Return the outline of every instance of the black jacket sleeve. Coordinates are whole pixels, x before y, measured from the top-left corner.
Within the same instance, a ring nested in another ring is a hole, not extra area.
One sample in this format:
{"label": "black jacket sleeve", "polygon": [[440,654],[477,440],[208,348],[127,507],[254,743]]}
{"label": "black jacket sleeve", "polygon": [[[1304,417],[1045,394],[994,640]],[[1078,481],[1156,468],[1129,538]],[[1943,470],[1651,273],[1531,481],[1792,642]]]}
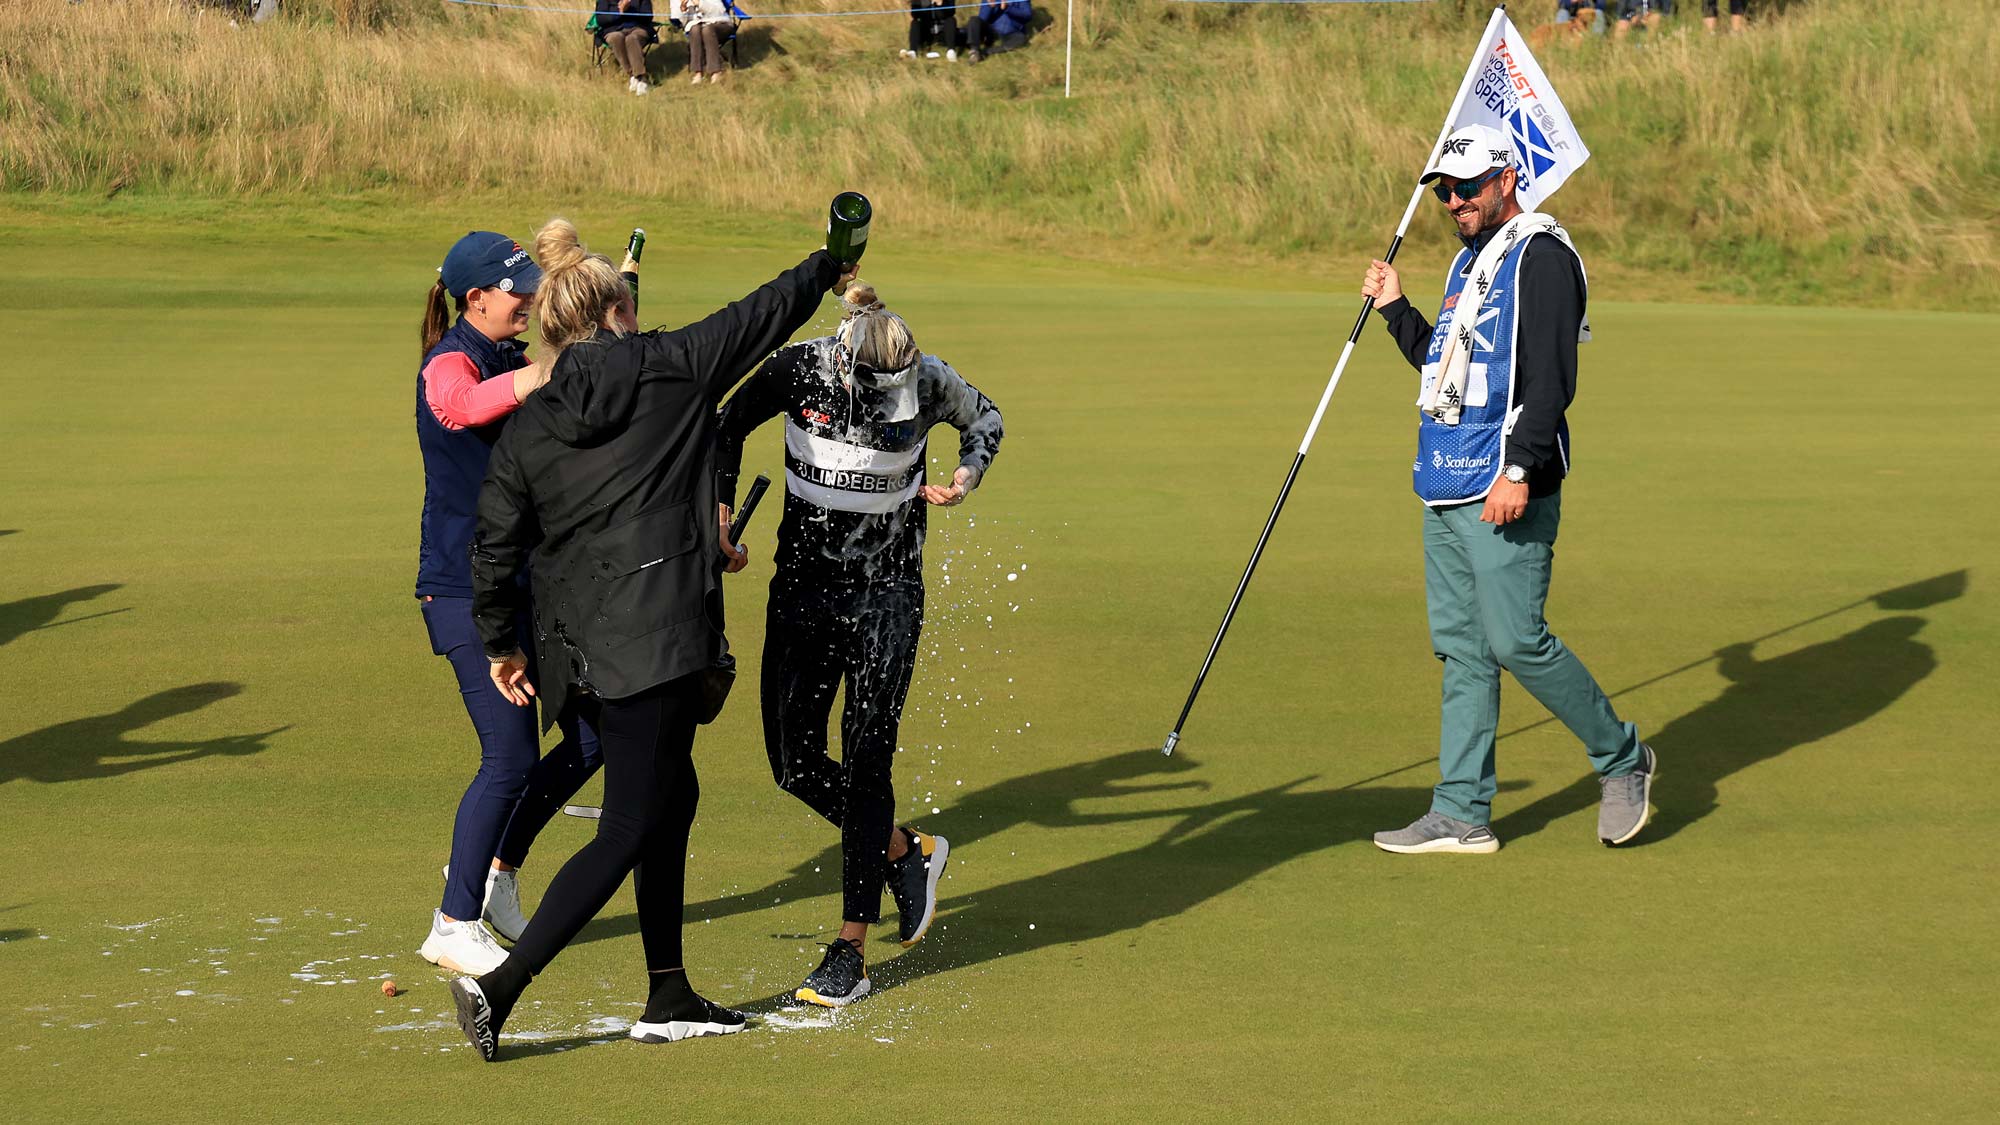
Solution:
{"label": "black jacket sleeve", "polygon": [[804,355],[804,347],[794,346],[780,349],[767,360],[756,374],[742,384],[721,411],[718,426],[716,468],[718,497],[722,502],[734,508],[744,443],[749,434],[769,419],[788,410],[791,384]]}
{"label": "black jacket sleeve", "polygon": [[681,330],[653,336],[651,346],[680,349],[680,360],[699,382],[701,399],[712,411],[724,395],[759,359],[770,354],[811,318],[823,296],[839,276],[839,268],[828,253],[822,249],[742,299]]}
{"label": "black jacket sleeve", "polygon": [[478,522],[471,548],[474,619],[488,657],[504,657],[527,644],[527,639],[516,636],[515,621],[527,598],[521,575],[526,557],[542,538],[512,438],[524,430],[516,421],[502,436],[492,453],[477,505]]}
{"label": "black jacket sleeve", "polygon": [[1434,327],[1422,313],[1415,309],[1405,297],[1400,297],[1389,304],[1377,308],[1398,348],[1412,367],[1421,370]]}
{"label": "black jacket sleeve", "polygon": [[1532,479],[1544,484],[1563,476],[1563,455],[1557,446],[1557,430],[1576,392],[1578,333],[1584,316],[1586,292],[1582,272],[1575,254],[1552,236],[1531,239],[1520,266],[1514,404],[1521,410],[1507,442],[1505,461],[1528,468]]}

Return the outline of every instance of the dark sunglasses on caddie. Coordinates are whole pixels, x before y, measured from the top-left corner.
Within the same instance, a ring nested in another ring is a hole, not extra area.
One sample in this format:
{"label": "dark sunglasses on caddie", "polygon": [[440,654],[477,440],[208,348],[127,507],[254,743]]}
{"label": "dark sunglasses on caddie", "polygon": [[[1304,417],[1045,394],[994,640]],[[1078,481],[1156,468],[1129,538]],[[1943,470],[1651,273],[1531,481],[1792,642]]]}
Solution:
{"label": "dark sunglasses on caddie", "polygon": [[1449,203],[1451,196],[1455,193],[1460,200],[1469,202],[1483,191],[1485,184],[1499,176],[1506,168],[1496,168],[1476,180],[1460,182],[1448,188],[1441,180],[1432,184],[1433,193],[1439,201]]}

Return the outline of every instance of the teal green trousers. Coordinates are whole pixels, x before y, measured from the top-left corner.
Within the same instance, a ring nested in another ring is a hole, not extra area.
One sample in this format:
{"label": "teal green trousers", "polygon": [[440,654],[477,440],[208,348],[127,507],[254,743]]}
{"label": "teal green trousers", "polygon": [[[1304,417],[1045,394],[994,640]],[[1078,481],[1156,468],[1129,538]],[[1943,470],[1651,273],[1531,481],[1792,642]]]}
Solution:
{"label": "teal green trousers", "polygon": [[1543,616],[1560,516],[1560,492],[1530,501],[1522,518],[1502,527],[1480,522],[1483,501],[1425,509],[1423,534],[1429,626],[1435,655],[1443,664],[1440,747],[1440,782],[1434,790],[1433,810],[1471,824],[1489,824],[1496,785],[1495,757],[1503,667],[1584,744],[1594,769],[1604,778],[1630,774],[1640,762],[1636,726],[1622,722],[1582,662],[1551,632]]}

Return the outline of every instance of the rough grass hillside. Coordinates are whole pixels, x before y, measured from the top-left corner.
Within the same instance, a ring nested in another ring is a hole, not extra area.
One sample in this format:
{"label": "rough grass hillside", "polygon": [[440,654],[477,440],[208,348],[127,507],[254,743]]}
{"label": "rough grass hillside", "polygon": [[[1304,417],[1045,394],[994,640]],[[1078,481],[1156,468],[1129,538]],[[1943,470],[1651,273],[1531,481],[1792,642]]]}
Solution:
{"label": "rough grass hillside", "polygon": [[[780,12],[881,7],[852,0],[768,0],[745,30],[744,71],[722,90],[681,86],[686,47],[669,41],[653,53],[660,86],[647,100],[631,98],[611,71],[594,71],[579,16],[483,10],[414,0],[294,0],[285,19],[255,28],[180,2],[19,0],[0,6],[0,186],[10,192],[306,198],[369,192],[434,200],[498,191],[547,197],[667,199],[678,214],[811,214],[838,185],[866,188],[908,234],[1027,240],[1084,254],[1270,263],[1347,276],[1356,254],[1380,249],[1489,9],[1474,3],[1235,8],[1138,0],[1087,0],[1077,5],[1075,98],[1062,98],[1062,11],[1029,50],[973,66],[898,61],[902,18],[778,19]],[[1612,283],[1776,301],[1977,307],[2000,293],[2000,145],[2000,87],[1977,77],[2000,70],[2000,41],[1981,7],[1822,0],[1792,4],[1742,37],[1708,38],[1691,17],[1654,36],[1540,52],[1596,157],[1555,203]]]}

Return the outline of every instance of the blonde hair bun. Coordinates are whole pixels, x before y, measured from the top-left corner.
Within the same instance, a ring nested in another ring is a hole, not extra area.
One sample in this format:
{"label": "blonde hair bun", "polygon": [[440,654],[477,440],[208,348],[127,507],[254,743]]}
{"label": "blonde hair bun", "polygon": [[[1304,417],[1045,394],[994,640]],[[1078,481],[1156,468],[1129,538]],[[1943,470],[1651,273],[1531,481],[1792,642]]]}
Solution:
{"label": "blonde hair bun", "polygon": [[564,218],[556,217],[551,219],[538,230],[534,240],[534,258],[546,274],[575,268],[584,260],[586,254],[575,226]]}
{"label": "blonde hair bun", "polygon": [[[559,356],[564,348],[591,339],[602,326],[618,330],[607,318],[624,301],[631,300],[631,289],[604,255],[586,252],[574,225],[564,218],[552,218],[535,233],[533,253],[544,273],[535,299],[543,342]],[[548,361],[553,371],[555,358]]]}
{"label": "blonde hair bun", "polygon": [[851,317],[883,307],[874,287],[869,283],[858,278],[847,287],[842,296],[844,306],[843,315]]}

